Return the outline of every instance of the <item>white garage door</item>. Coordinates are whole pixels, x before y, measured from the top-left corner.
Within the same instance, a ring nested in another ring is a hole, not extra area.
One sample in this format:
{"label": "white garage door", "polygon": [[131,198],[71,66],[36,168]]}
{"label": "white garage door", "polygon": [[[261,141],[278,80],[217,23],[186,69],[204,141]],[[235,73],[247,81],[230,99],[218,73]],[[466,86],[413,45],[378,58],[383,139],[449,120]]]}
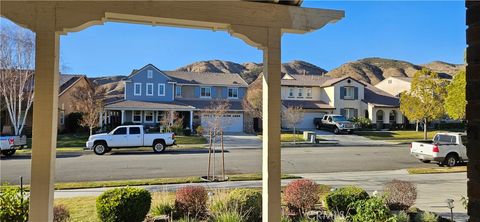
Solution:
{"label": "white garage door", "polygon": [[[243,132],[243,114],[239,113],[228,113],[226,114],[225,114],[221,121],[221,122],[224,127],[224,132]],[[202,115],[201,120],[202,127],[203,126],[207,126],[211,123],[211,119],[212,117],[208,115]]]}
{"label": "white garage door", "polygon": [[303,120],[299,123],[298,128],[301,129],[314,129],[315,127],[313,122],[315,118],[321,118],[326,114],[322,112],[306,112],[305,111]]}

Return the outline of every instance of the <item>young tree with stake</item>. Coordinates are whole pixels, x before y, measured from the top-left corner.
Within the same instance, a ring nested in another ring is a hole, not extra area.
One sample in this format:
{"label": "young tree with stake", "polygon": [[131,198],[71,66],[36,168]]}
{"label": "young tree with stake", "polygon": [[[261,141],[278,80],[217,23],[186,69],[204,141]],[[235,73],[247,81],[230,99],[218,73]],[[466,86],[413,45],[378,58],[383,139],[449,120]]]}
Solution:
{"label": "young tree with stake", "polygon": [[75,91],[72,95],[73,99],[75,102],[75,110],[82,113],[82,118],[79,124],[84,127],[88,127],[91,136],[94,128],[99,124],[100,119],[100,115],[104,110],[104,101],[106,94],[106,88],[97,85],[88,85],[77,87]]}
{"label": "young tree with stake", "polygon": [[297,125],[301,122],[304,116],[303,108],[298,106],[290,106],[283,110],[282,114],[282,118],[287,126],[287,127],[292,128],[293,128],[294,140],[294,145],[296,142],[296,136],[297,138],[296,131]]}

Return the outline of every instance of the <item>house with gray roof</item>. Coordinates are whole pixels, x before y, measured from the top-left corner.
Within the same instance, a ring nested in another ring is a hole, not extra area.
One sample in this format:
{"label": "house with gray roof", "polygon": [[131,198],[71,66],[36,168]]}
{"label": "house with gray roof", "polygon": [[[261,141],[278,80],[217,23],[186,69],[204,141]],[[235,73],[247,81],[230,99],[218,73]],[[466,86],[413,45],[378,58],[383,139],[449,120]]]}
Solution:
{"label": "house with gray roof", "polygon": [[386,78],[380,82],[375,85],[375,87],[384,91],[391,95],[398,97],[400,93],[405,92],[410,90],[411,86],[412,78],[410,77],[396,77],[392,76]]}
{"label": "house with gray roof", "polygon": [[281,79],[282,88],[281,92],[282,104],[284,108],[292,106],[302,107],[304,112],[304,119],[300,123],[298,128],[309,129],[317,128],[314,124],[314,119],[323,117],[326,114],[341,114],[348,118],[363,117],[370,119],[377,128],[382,128],[404,123],[404,118],[399,110],[399,99],[396,97],[368,83],[347,76],[339,78],[335,78],[327,76],[317,75],[285,74]]}
{"label": "house with gray roof", "polygon": [[226,101],[229,105],[229,110],[224,116],[222,122],[228,123],[223,130],[226,132],[243,132],[243,116],[242,99],[249,85],[237,74],[213,73],[200,73],[169,71],[162,71],[150,63],[142,68],[134,70],[125,81],[124,100],[114,102],[105,106],[106,113],[102,117],[102,124],[118,125],[126,123],[130,123],[148,125],[159,125],[167,115],[175,115],[177,119],[182,119],[184,128],[193,129],[200,125],[205,125],[210,117],[204,112],[209,110],[216,101]]}

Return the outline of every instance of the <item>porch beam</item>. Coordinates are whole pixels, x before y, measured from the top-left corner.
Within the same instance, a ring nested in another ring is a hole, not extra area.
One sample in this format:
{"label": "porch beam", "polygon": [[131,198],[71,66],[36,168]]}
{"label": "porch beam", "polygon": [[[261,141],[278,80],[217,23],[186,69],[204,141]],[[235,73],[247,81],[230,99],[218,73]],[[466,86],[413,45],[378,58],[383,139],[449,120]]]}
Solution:
{"label": "porch beam", "polygon": [[262,218],[264,222],[276,222],[281,221],[281,160],[280,137],[280,120],[281,100],[281,34],[280,28],[266,28],[264,32],[266,36],[266,47],[263,52],[264,73],[263,82],[263,156],[262,184],[263,194],[263,216]]}
{"label": "porch beam", "polygon": [[29,221],[36,222],[46,222],[53,221],[54,178],[55,174],[56,143],[57,137],[59,76],[58,70],[59,52],[59,36],[55,29],[55,14],[53,8],[43,8],[36,12],[37,18],[43,18],[36,21],[36,31],[35,78],[35,85],[34,89],[35,97],[35,101],[33,105],[33,137],[32,142],[30,208]]}

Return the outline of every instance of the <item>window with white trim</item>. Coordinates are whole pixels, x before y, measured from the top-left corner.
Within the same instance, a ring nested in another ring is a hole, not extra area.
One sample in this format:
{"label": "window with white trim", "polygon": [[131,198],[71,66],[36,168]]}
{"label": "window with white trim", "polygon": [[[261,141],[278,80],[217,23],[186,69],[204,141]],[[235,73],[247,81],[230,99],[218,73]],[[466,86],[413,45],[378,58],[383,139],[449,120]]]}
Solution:
{"label": "window with white trim", "polygon": [[345,97],[343,98],[348,99],[354,99],[354,93],[355,95],[354,88],[355,87],[345,87]]}
{"label": "window with white trim", "polygon": [[164,117],[165,116],[165,112],[163,111],[157,111],[157,122],[160,123]]}
{"label": "window with white trim", "polygon": [[153,70],[147,70],[147,78],[151,79],[152,77],[153,79]]}
{"label": "window with white trim", "polygon": [[149,123],[153,123],[154,112],[152,111],[144,111],[144,122]]}
{"label": "window with white trim", "polygon": [[312,98],[312,88],[310,87],[308,88],[306,88],[306,97],[308,98]]}
{"label": "window with white trim", "polygon": [[158,85],[158,96],[164,96],[165,94],[165,84],[161,83],[159,84]]}
{"label": "window with white trim", "polygon": [[59,115],[60,113],[60,120],[59,118],[60,125],[64,125],[65,121],[65,111],[60,111]]}
{"label": "window with white trim", "polygon": [[228,88],[228,98],[238,98],[238,88]]}
{"label": "window with white trim", "polygon": [[296,97],[300,98],[303,98],[303,88],[298,88],[298,96]]}
{"label": "window with white trim", "polygon": [[201,87],[200,90],[200,97],[210,98],[211,96],[211,87]]}
{"label": "window with white trim", "polygon": [[153,83],[147,83],[146,86],[146,95],[149,96],[153,96]]}
{"label": "window with white trim", "polygon": [[134,95],[137,96],[141,96],[141,85],[143,84],[139,83],[134,83]]}
{"label": "window with white trim", "polygon": [[142,118],[142,111],[133,111],[132,120],[132,122],[137,122],[135,123],[141,122]]}
{"label": "window with white trim", "polygon": [[176,89],[175,94],[177,97],[181,97],[182,95],[182,86],[178,85],[177,85],[175,89],[175,91]]}
{"label": "window with white trim", "polygon": [[289,87],[289,97],[292,98],[294,97],[294,88],[293,87]]}

